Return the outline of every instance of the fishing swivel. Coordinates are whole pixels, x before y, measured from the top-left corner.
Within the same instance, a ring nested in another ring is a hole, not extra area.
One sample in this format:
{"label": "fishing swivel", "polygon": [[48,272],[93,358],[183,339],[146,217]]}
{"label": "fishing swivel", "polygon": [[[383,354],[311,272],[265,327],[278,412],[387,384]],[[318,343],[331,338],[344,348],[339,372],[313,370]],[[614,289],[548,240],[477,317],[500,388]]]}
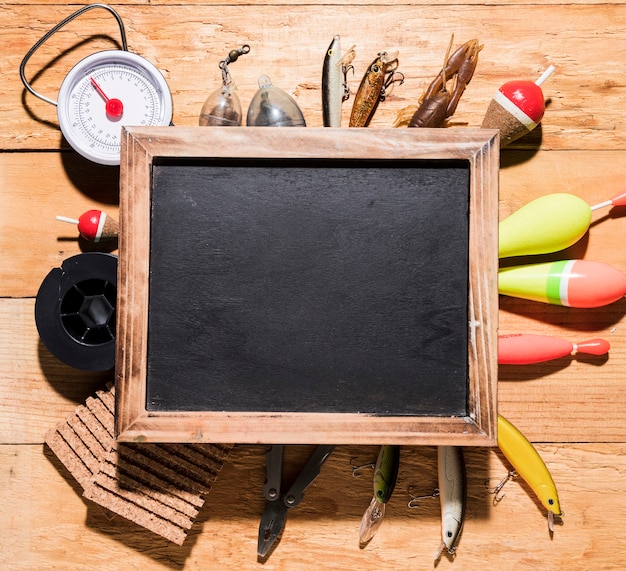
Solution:
{"label": "fishing swivel", "polygon": [[222,72],[222,80],[224,85],[230,85],[232,82],[232,78],[230,72],[228,68],[228,64],[233,63],[242,55],[246,54],[250,52],[250,45],[245,44],[239,48],[230,51],[225,59],[219,62],[219,67]]}

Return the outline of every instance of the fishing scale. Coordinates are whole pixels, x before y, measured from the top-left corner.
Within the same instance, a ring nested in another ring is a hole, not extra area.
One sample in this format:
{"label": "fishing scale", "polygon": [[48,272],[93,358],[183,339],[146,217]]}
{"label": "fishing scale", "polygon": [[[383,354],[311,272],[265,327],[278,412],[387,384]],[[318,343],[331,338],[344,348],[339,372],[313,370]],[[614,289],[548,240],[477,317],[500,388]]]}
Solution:
{"label": "fishing scale", "polygon": [[[102,165],[120,165],[121,126],[163,126],[171,124],[172,112],[172,99],[171,92],[163,76],[153,64],[139,55],[128,51],[124,25],[119,15],[110,7],[104,4],[92,4],[81,8],[59,23],[43,36],[26,54],[20,65],[20,77],[27,90],[40,99],[57,107],[58,122],[62,133],[70,145],[85,158]],[[118,22],[123,50],[109,50],[93,53],[76,64],[64,78],[55,101],[35,91],[25,77],[25,68],[29,59],[48,39],[65,25],[85,12],[94,8],[101,8],[110,12]]]}

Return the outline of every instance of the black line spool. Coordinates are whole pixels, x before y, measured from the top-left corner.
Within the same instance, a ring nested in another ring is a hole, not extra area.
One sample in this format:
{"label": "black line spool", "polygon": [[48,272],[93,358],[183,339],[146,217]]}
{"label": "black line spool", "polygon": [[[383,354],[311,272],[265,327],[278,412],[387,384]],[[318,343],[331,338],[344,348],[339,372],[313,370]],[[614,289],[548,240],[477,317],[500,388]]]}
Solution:
{"label": "black line spool", "polygon": [[104,371],[113,368],[115,361],[115,336],[117,281],[117,256],[99,252],[87,252],[65,259],[60,268],[53,269],[43,281],[38,292],[35,305],[35,319],[40,338],[48,350],[60,361],[75,368],[92,371]]}

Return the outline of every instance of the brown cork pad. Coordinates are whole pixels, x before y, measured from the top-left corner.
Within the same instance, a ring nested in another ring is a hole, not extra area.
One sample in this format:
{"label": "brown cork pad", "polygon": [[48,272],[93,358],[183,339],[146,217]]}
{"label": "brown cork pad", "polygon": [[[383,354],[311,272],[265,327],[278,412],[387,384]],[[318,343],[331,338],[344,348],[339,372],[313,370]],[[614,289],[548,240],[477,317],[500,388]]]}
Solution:
{"label": "brown cork pad", "polygon": [[499,104],[496,100],[492,100],[484,118],[481,127],[487,129],[500,129],[500,146],[505,147],[529,132],[528,128]]}
{"label": "brown cork pad", "polygon": [[137,444],[117,443],[114,438],[114,389],[110,388],[91,397],[62,423],[46,435],[45,442],[83,488],[83,496],[101,506],[108,515],[117,514],[177,544],[182,544],[231,449],[231,445],[201,444]]}

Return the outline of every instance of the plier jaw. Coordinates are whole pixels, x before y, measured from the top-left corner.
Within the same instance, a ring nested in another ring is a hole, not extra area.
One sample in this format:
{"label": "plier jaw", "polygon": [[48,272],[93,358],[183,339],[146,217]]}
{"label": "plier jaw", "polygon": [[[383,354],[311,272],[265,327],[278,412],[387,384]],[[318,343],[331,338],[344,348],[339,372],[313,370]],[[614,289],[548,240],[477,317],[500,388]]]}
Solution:
{"label": "plier jaw", "polygon": [[304,491],[314,480],[319,474],[320,468],[334,449],[333,445],[318,445],[293,483],[285,493],[282,489],[282,469],[284,445],[272,445],[266,454],[267,478],[263,489],[263,493],[267,501],[265,510],[262,516],[259,528],[257,553],[260,558],[266,557],[284,528],[288,509],[295,507],[301,502]]}
{"label": "plier jaw", "polygon": [[276,541],[282,530],[286,521],[287,507],[280,499],[273,501],[267,501],[266,508],[262,516],[259,528],[257,552],[258,557],[265,558]]}

